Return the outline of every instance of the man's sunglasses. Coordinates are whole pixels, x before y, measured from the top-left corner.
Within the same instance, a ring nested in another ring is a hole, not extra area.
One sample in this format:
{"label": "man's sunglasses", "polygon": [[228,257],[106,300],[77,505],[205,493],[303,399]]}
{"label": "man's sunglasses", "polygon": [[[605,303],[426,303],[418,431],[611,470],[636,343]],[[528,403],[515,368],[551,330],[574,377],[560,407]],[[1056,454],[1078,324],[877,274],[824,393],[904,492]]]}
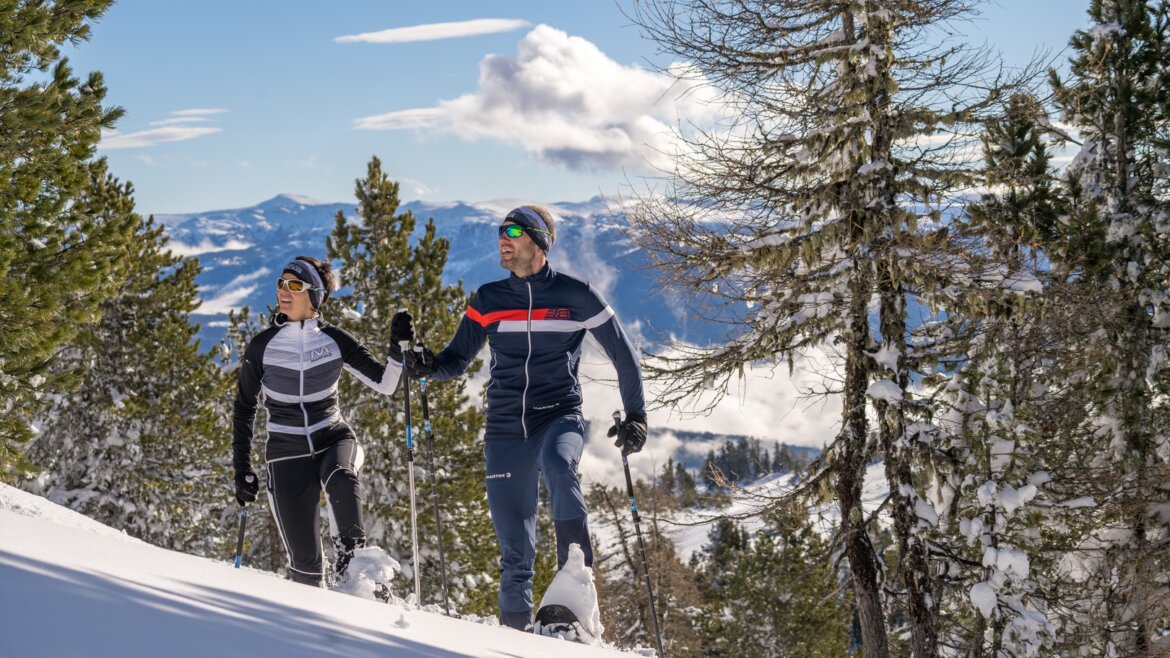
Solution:
{"label": "man's sunglasses", "polygon": [[304,292],[311,289],[311,285],[298,279],[285,279],[281,278],[277,280],[277,286],[278,290],[283,288],[287,289],[291,292],[296,293]]}
{"label": "man's sunglasses", "polygon": [[529,231],[551,236],[551,232],[540,229],[525,226],[518,224],[509,224],[498,226],[498,235],[501,237],[506,236],[511,239],[516,239],[521,237],[526,230]]}

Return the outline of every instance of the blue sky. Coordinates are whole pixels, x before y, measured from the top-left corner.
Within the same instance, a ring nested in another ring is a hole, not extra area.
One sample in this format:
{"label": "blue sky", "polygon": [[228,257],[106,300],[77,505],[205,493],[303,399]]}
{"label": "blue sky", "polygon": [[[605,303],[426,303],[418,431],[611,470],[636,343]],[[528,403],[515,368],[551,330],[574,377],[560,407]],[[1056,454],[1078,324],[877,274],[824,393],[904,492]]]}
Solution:
{"label": "blue sky", "polygon": [[[353,187],[372,155],[379,155],[389,176],[401,182],[403,198],[438,202],[517,198],[554,202],[617,194],[644,172],[646,147],[660,137],[659,127],[704,111],[699,93],[679,98],[678,89],[651,72],[653,65],[668,64],[620,11],[634,0],[574,2],[391,2],[387,0],[165,0],[119,0],[94,27],[91,41],[65,51],[78,72],[101,70],[109,88],[108,102],[126,109],[116,134],[105,137],[101,149],[118,177],[134,182],[139,210],[145,213],[179,213],[249,206],[283,192],[332,201],[353,201]],[[1036,51],[1061,52],[1074,29],[1084,25],[1088,0],[1002,0],[985,5],[980,19],[958,26],[972,42],[999,48],[1008,64],[1022,64]]]}

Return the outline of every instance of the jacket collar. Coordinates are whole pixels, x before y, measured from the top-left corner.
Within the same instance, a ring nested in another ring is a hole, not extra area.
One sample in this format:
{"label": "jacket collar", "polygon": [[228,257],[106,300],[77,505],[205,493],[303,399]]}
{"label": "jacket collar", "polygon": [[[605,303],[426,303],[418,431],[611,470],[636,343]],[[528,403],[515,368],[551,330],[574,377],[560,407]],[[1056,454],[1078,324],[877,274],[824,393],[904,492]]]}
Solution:
{"label": "jacket collar", "polygon": [[552,268],[550,263],[546,262],[543,268],[537,272],[527,277],[520,277],[511,273],[507,280],[508,285],[514,289],[523,290],[530,284],[533,290],[540,290],[546,288],[552,284],[556,276],[556,271]]}
{"label": "jacket collar", "polygon": [[304,320],[296,322],[290,322],[285,314],[281,313],[276,313],[272,318],[272,324],[281,327],[290,326],[304,330],[310,330],[326,326],[324,322],[320,319],[320,315]]}

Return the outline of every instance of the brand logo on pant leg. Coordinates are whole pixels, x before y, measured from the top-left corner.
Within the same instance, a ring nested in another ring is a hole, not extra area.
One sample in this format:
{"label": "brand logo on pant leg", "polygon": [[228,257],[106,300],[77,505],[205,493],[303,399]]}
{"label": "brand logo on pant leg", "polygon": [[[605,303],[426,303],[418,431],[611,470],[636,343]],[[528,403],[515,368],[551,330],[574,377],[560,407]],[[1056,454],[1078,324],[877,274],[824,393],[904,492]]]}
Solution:
{"label": "brand logo on pant leg", "polygon": [[509,471],[504,473],[500,473],[488,474],[485,479],[487,480],[500,479],[507,479],[512,477],[512,475]]}

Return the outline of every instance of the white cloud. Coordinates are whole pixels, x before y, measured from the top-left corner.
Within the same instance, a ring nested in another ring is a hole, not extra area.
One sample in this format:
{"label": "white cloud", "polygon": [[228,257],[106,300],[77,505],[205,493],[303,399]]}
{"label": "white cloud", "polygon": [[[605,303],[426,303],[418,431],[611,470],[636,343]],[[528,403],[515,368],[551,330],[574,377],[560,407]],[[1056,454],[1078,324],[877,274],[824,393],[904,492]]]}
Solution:
{"label": "white cloud", "polygon": [[120,133],[115,130],[104,134],[98,147],[109,150],[147,147],[154,146],[162,143],[184,141],[221,132],[222,129],[214,127],[176,127],[172,126],[150,129],[128,133]]}
{"label": "white cloud", "polygon": [[149,125],[156,126],[160,126],[183,125],[193,123],[207,122],[210,118],[198,116],[185,116],[181,117],[175,117],[168,119],[149,122]]}
{"label": "white cloud", "polygon": [[464,21],[427,24],[338,37],[333,40],[338,43],[396,43],[426,41],[465,37],[512,31],[528,27],[532,23],[518,19],[476,19]]}
{"label": "white cloud", "polygon": [[481,62],[478,91],[450,100],[440,101],[437,107],[402,110],[356,119],[355,128],[390,130],[413,129],[442,130],[468,140],[485,138],[514,143],[542,159],[578,168],[667,167],[679,146],[676,125],[710,125],[724,108],[713,88],[680,82],[673,76],[615,62],[588,40],[539,24],[519,42],[517,56],[489,55]]}
{"label": "white cloud", "polygon": [[393,130],[429,128],[439,126],[446,122],[449,113],[444,108],[420,108],[398,111],[357,119],[354,124],[358,129],[379,130]]}
{"label": "white cloud", "polygon": [[185,141],[221,132],[222,128],[210,126],[194,126],[189,124],[206,122],[210,116],[226,112],[226,110],[211,108],[196,108],[170,112],[170,118],[148,122],[154,128],[124,133],[114,130],[103,132],[99,148],[109,150],[150,147],[165,143]]}
{"label": "white cloud", "polygon": [[420,181],[408,177],[404,177],[399,180],[402,184],[410,186],[410,187],[416,197],[421,197],[436,193],[437,189],[431,187]]}
{"label": "white cloud", "polygon": [[[822,390],[827,376],[833,372],[830,359],[821,353],[797,360],[793,375],[789,376],[786,364],[774,369],[761,366],[748,367],[743,377],[709,415],[694,418],[665,410],[649,410],[648,419],[651,428],[760,438],[768,446],[770,441],[821,448],[838,433],[842,401],[836,394],[819,399],[809,397],[810,390]],[[605,433],[610,425],[612,412],[622,407],[613,369],[599,349],[586,350],[582,360],[581,377],[584,399],[583,414],[592,423],[581,468],[584,480],[612,485],[622,482],[620,454]],[[649,478],[658,473],[669,458],[679,459],[682,453],[703,453],[716,445],[684,443],[672,432],[654,435],[642,452],[629,458],[631,470],[637,477]],[[648,402],[655,397],[655,384],[646,384]]]}

